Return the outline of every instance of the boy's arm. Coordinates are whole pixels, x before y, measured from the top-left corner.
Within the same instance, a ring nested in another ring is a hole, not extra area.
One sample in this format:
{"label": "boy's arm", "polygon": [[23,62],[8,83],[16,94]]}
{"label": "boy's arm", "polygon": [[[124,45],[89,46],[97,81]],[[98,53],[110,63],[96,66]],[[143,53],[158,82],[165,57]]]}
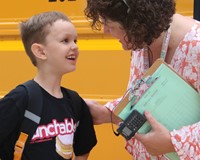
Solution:
{"label": "boy's arm", "polygon": [[74,160],[87,160],[87,159],[89,155],[89,153],[79,156],[75,156]]}

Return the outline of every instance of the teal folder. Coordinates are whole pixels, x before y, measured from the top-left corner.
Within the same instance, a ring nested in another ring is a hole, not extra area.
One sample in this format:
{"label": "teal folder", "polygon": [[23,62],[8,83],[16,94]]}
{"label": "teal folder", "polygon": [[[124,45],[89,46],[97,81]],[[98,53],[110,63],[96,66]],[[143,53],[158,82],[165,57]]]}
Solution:
{"label": "teal folder", "polygon": [[[134,110],[136,110],[143,114],[144,111],[147,110],[161,123],[170,130],[177,129],[181,128],[182,126],[186,126],[200,121],[200,97],[199,93],[182,78],[172,69],[165,63],[159,59],[153,65],[149,70],[145,76],[150,75],[154,78],[157,77],[157,79],[140,98],[134,106],[132,106],[134,99],[128,100],[129,93],[125,97],[114,110],[114,113],[118,116],[124,121],[128,115]],[[144,122],[146,123],[137,131],[140,133],[146,133],[150,131],[151,127],[148,122]],[[176,153],[169,153],[165,155],[172,160],[177,160],[179,159]]]}

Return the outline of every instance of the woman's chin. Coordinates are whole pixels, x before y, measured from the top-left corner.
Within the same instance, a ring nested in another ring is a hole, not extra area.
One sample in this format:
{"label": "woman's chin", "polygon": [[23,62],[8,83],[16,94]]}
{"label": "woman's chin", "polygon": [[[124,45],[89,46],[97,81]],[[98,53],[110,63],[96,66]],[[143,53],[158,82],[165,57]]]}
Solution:
{"label": "woman's chin", "polygon": [[123,42],[119,40],[119,41],[121,44],[123,49],[126,50],[131,50],[132,49],[132,45],[129,43],[130,44],[125,43],[121,43]]}
{"label": "woman's chin", "polygon": [[125,50],[131,50],[132,48],[130,46],[124,45],[122,43],[122,48]]}

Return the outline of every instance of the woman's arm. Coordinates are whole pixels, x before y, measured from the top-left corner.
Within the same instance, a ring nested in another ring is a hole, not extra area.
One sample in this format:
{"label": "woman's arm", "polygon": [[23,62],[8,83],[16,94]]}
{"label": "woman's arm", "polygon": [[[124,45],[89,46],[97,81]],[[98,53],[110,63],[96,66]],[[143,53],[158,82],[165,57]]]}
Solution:
{"label": "woman's arm", "polygon": [[178,130],[174,130],[170,132],[172,142],[177,153],[181,160],[182,159],[199,159],[200,157],[200,122],[194,124],[189,126],[185,126]]}
{"label": "woman's arm", "polygon": [[116,116],[106,107],[93,100],[85,99],[84,99],[89,108],[91,115],[92,115],[94,124],[100,124],[107,123],[111,123],[111,115],[112,117],[112,123],[117,124],[122,120]]}

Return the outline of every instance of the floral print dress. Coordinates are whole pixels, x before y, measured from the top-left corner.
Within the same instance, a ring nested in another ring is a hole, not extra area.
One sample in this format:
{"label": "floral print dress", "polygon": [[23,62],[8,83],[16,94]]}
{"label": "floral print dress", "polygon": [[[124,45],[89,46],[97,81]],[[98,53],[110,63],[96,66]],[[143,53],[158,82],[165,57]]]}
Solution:
{"label": "floral print dress", "polygon": [[[191,84],[192,84],[197,91],[200,92],[200,24],[197,22],[185,36],[183,40],[182,40],[177,48],[173,57],[170,65],[183,77]],[[200,122],[189,126],[182,127],[178,130],[174,130],[170,132],[171,138],[172,143],[178,155],[181,160],[200,160]],[[136,51],[132,51],[132,57],[130,71],[130,76],[129,80],[128,89],[130,88],[133,82],[142,77],[148,68],[147,59],[148,57],[144,51],[144,49]],[[168,160],[164,155],[162,155],[155,157],[151,156],[140,142],[133,138],[126,142],[126,149],[129,153],[133,155],[133,159],[138,160],[148,160],[152,159],[159,160]],[[108,109],[112,110],[121,99],[122,98],[109,102],[105,105]]]}

